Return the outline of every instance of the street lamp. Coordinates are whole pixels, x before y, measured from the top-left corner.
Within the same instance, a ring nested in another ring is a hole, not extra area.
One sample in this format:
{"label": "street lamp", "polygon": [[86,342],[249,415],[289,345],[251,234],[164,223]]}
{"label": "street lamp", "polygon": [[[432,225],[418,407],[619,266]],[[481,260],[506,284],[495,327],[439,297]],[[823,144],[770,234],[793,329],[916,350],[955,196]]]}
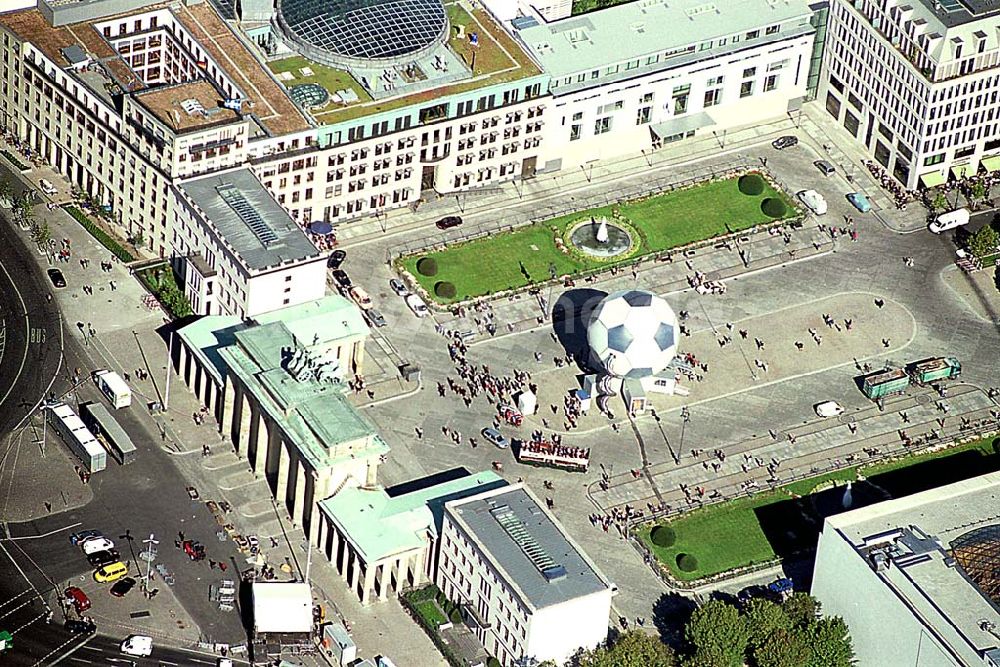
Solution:
{"label": "street lamp", "polygon": [[142,542],[147,545],[145,552],[146,554],[145,559],[147,562],[147,570],[144,582],[144,589],[148,594],[149,588],[149,579],[152,560],[155,558],[155,546],[160,542],[154,539],[154,534],[150,533],[149,537]]}

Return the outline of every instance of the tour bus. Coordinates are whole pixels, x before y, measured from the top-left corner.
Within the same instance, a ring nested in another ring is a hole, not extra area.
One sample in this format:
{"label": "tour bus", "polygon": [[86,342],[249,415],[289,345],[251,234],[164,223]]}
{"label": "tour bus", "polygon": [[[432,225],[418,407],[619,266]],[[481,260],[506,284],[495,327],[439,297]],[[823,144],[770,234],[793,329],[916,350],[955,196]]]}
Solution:
{"label": "tour bus", "polygon": [[132,394],[130,389],[126,382],[116,373],[109,370],[101,370],[93,372],[93,379],[95,383],[100,390],[116,409],[131,406]]}
{"label": "tour bus", "polygon": [[121,465],[125,465],[135,461],[137,449],[128,434],[114,418],[101,402],[89,402],[81,405],[81,416],[84,422],[94,434],[105,446],[116,461]]}
{"label": "tour bus", "polygon": [[107,452],[103,449],[83,422],[70,407],[62,403],[58,403],[49,407],[50,421],[70,449],[84,464],[87,471],[91,473],[97,472],[105,469],[107,464]]}

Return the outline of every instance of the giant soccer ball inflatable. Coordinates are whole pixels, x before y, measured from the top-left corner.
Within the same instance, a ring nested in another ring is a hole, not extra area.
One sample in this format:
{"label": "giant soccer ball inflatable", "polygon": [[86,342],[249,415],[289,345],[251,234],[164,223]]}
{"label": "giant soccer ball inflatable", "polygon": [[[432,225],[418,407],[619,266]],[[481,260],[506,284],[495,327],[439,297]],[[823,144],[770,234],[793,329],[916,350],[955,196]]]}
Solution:
{"label": "giant soccer ball inflatable", "polygon": [[659,373],[669,364],[676,352],[676,316],[665,300],[654,294],[643,290],[624,290],[610,294],[601,301],[592,313],[587,335],[592,355],[608,374],[624,378],[640,378]]}

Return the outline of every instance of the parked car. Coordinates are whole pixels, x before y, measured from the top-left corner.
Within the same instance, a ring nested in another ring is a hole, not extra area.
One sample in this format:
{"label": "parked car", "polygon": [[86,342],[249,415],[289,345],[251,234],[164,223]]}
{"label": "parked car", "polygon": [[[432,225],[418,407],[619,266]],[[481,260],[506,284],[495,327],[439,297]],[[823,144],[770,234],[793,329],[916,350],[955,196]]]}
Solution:
{"label": "parked car", "polygon": [[813,163],[825,176],[830,176],[836,172],[836,168],[829,162],[825,160],[818,160]]}
{"label": "parked car", "polygon": [[73,634],[94,634],[97,628],[96,624],[91,621],[78,620],[74,619],[66,619],[64,626],[66,630]]}
{"label": "parked car", "polygon": [[389,281],[389,285],[393,292],[399,296],[404,297],[408,295],[409,291],[406,286],[404,282],[398,278],[391,278]]}
{"label": "parked car", "polygon": [[445,230],[453,228],[461,225],[463,221],[461,217],[457,216],[447,216],[438,220],[435,224],[438,229]]}
{"label": "parked car", "polygon": [[113,549],[94,552],[88,555],[88,561],[92,567],[103,567],[103,566],[120,560],[120,555],[118,551]]}
{"label": "parked car", "polygon": [[965,207],[939,215],[934,221],[929,224],[928,228],[932,233],[939,234],[945,231],[965,225],[970,221],[970,213]]}
{"label": "parked car", "polygon": [[330,273],[340,289],[345,290],[349,289],[353,284],[351,279],[345,271],[341,269],[335,269]]}
{"label": "parked car", "polygon": [[108,583],[115,582],[128,574],[128,567],[122,560],[111,564],[106,565],[95,571],[93,576],[95,581],[99,583]]}
{"label": "parked car", "polygon": [[93,537],[81,543],[82,551],[88,556],[96,552],[110,550],[114,548],[114,543],[110,540],[102,536],[100,537]]}
{"label": "parked car", "polygon": [[430,311],[427,306],[420,297],[418,294],[410,294],[405,299],[406,304],[417,317],[422,318],[428,316]]}
{"label": "parked car", "polygon": [[350,296],[362,310],[367,310],[373,308],[373,303],[367,292],[359,286],[356,286],[350,289]]}
{"label": "parked car", "polygon": [[89,539],[103,536],[101,532],[93,529],[90,529],[71,534],[69,538],[71,544],[75,546]]}
{"label": "parked car", "polygon": [[39,180],[39,186],[43,193],[49,195],[53,195],[58,193],[57,189],[51,182],[43,178]]}
{"label": "parked car", "polygon": [[808,208],[818,215],[824,215],[828,209],[827,203],[824,197],[815,190],[810,190],[799,191],[798,197]]}
{"label": "parked car", "polygon": [[54,287],[59,288],[65,288],[67,284],[63,274],[58,268],[48,268],[47,274]]}
{"label": "parked car", "polygon": [[146,657],[152,654],[152,638],[148,636],[136,635],[132,635],[123,641],[120,647],[121,652],[129,655]]}
{"label": "parked car", "polygon": [[819,403],[814,406],[814,410],[819,417],[826,418],[838,416],[844,413],[845,409],[837,402],[832,400]]}
{"label": "parked car", "polygon": [[115,583],[110,589],[110,595],[121,598],[128,594],[136,584],[136,580],[131,577],[124,577]]}
{"label": "parked car", "polygon": [[338,249],[333,251],[328,259],[328,267],[332,269],[339,269],[345,260],[346,258],[346,253],[343,249]]}
{"label": "parked car", "polygon": [[365,311],[365,314],[373,327],[377,328],[381,328],[387,325],[387,323],[383,315],[378,310],[371,308]]}
{"label": "parked car", "polygon": [[871,204],[863,194],[855,192],[853,192],[846,195],[849,202],[861,213],[868,213],[871,209]]}
{"label": "parked car", "polygon": [[85,593],[79,587],[72,586],[65,589],[64,594],[66,600],[71,603],[78,614],[82,614],[91,608],[91,602]]}
{"label": "parked car", "polygon": [[488,427],[482,430],[483,437],[499,448],[508,448],[508,441],[496,428]]}
{"label": "parked car", "polygon": [[800,142],[797,137],[793,135],[785,135],[778,138],[771,143],[773,147],[778,150],[782,150],[796,145]]}

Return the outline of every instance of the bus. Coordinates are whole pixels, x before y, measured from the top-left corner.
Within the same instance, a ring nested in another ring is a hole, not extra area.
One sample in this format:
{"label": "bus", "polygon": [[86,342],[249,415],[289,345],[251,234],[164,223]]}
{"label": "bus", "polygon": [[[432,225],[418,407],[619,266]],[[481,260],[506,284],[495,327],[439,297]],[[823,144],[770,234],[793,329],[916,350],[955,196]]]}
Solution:
{"label": "bus", "polygon": [[120,465],[125,465],[135,461],[137,450],[128,434],[114,418],[101,402],[89,402],[81,405],[81,417],[91,431]]}
{"label": "bus", "polygon": [[131,406],[132,394],[128,385],[118,374],[108,370],[100,370],[93,373],[93,380],[98,388],[116,409]]}
{"label": "bus", "polygon": [[87,471],[91,473],[97,472],[105,469],[107,462],[107,452],[103,449],[83,422],[70,407],[62,403],[58,403],[49,407],[50,421],[70,449],[84,464]]}

